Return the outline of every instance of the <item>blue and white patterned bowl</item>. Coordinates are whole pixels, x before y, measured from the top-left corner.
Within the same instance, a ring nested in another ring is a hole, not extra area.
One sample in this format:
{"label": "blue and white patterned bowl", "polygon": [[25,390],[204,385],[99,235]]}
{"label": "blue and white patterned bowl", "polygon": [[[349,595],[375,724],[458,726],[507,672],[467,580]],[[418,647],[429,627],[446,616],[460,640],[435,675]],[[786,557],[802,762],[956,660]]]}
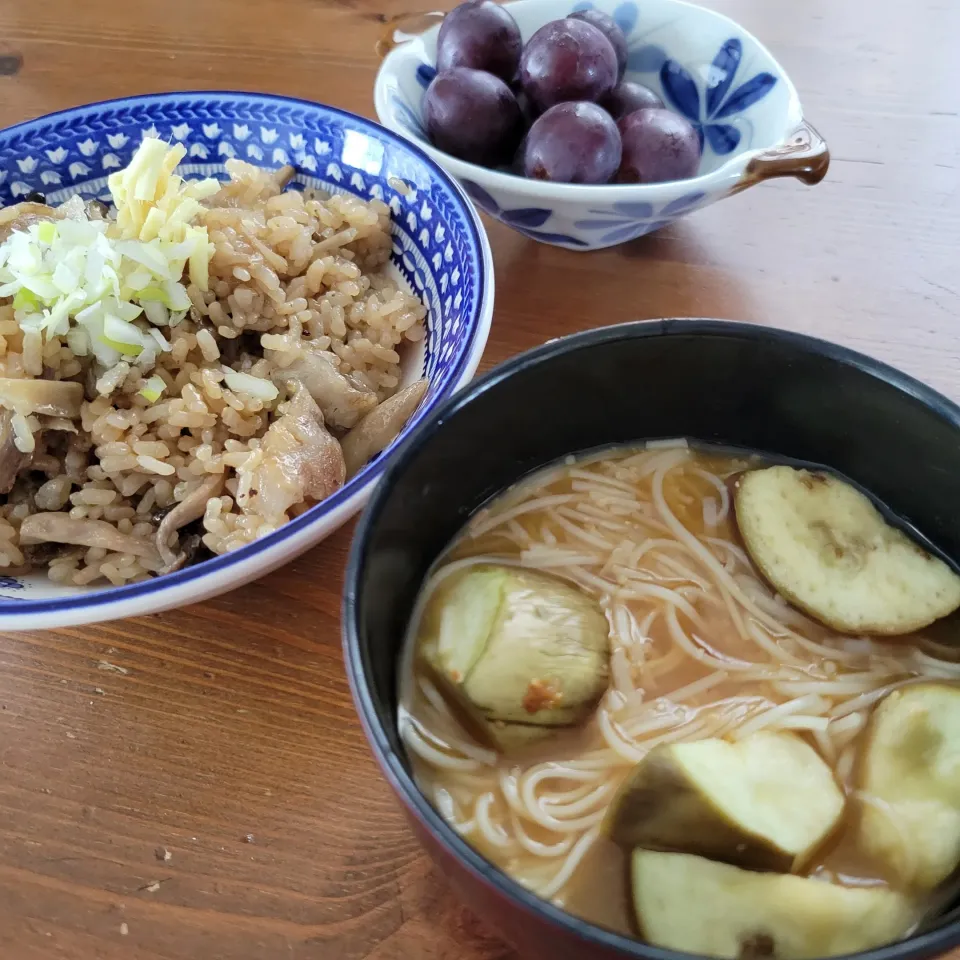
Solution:
{"label": "blue and white patterned bowl", "polygon": [[492,216],[533,239],[577,250],[599,249],[632,240],[763,179],[790,174],[813,184],[823,178],[830,158],[825,143],[804,120],[799,98],[784,70],[762,44],[736,23],[717,13],[677,0],[517,0],[503,4],[517,20],[524,42],[543,24],[574,11],[594,7],[613,16],[628,38],[629,57],[626,77],[655,89],[668,106],[692,121],[705,148],[697,177],[669,183],[589,186],[540,182],[466,163],[433,147],[425,136],[421,108],[424,90],[434,76],[439,14],[399,20],[376,80],[374,98],[378,116],[385,125],[411,139],[455,175],[477,205]]}
{"label": "blue and white patterned bowl", "polygon": [[422,406],[399,439],[338,492],[273,533],[242,549],[148,581],[116,588],[67,588],[51,583],[43,572],[17,578],[0,577],[0,629],[44,628],[140,615],[195,602],[243,584],[276,568],[323,539],[362,507],[391,453],[408,431],[474,375],[488,336],[494,301],[494,270],[488,241],[474,209],[455,182],[415,145],[368,120],[328,106],[287,98],[243,93],[191,92],[130,98],[84,106],[30,121],[0,132],[0,205],[7,205],[39,190],[55,205],[74,195],[107,198],[106,176],[128,162],[145,133],[187,145],[187,163],[180,168],[188,175],[224,177],[224,161],[234,156],[271,169],[291,162],[298,172],[294,184],[384,200],[392,209],[394,242],[391,267],[395,277],[425,299],[428,312],[422,350],[405,358],[403,376],[406,383],[428,375],[431,384]]}

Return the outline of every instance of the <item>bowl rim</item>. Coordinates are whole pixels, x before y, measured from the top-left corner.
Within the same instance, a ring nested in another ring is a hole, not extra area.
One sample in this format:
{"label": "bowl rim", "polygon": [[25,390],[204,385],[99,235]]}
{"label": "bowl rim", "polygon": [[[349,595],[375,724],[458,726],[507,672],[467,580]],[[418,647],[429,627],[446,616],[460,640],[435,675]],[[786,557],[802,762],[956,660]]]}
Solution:
{"label": "bowl rim", "polygon": [[[455,176],[503,190],[513,190],[526,196],[547,201],[572,201],[585,190],[582,199],[604,203],[637,202],[661,196],[664,189],[680,190],[691,193],[709,192],[729,180],[735,181],[750,160],[787,142],[804,119],[804,113],[797,89],[786,70],[768,48],[753,33],[731,18],[719,12],[685,0],[660,0],[666,4],[703,13],[734,28],[767,55],[788,92],[788,101],[784,112],[788,120],[788,128],[778,142],[760,148],[735,153],[714,170],[686,179],[643,184],[588,184],[554,183],[536,180],[467,162],[442,151],[394,122],[388,99],[388,78],[399,72],[392,68],[403,54],[406,42],[400,44],[388,53],[379,66],[374,83],[374,104],[378,120],[392,131],[409,140],[449,169]],[[501,5],[506,8],[523,6],[533,0],[509,0]],[[438,22],[410,42],[439,31],[441,26]]]}
{"label": "bowl rim", "polygon": [[[668,318],[631,322],[584,331],[550,341],[522,353],[491,370],[442,405],[406,438],[360,519],[355,532],[345,574],[341,618],[344,659],[356,711],[377,763],[398,797],[429,834],[476,879],[528,913],[547,920],[586,947],[603,947],[635,960],[709,960],[699,955],[653,946],[584,921],[536,896],[477,852],[442,817],[417,786],[398,753],[391,747],[377,713],[374,698],[364,667],[358,625],[359,614],[358,587],[367,562],[369,541],[397,477],[401,476],[439,426],[477,398],[493,390],[515,374],[553,358],[604,343],[667,336],[699,334],[776,342],[850,366],[877,378],[919,402],[951,424],[960,435],[960,407],[935,389],[890,365],[836,343],[786,329],[739,321],[699,318]],[[942,954],[960,944],[960,918],[931,931],[873,949],[846,955],[838,960],[910,960]]]}
{"label": "bowl rim", "polygon": [[[395,443],[330,496],[267,535],[226,554],[219,555],[183,569],[127,585],[79,588],[77,593],[48,598],[0,598],[0,629],[23,629],[77,624],[147,613],[200,599],[191,588],[199,579],[227,579],[221,590],[237,585],[236,579],[260,576],[260,557],[281,553],[284,546],[295,548],[315,542],[309,535],[315,526],[325,526],[330,534],[361,507],[399,446]],[[42,127],[65,116],[79,116],[102,109],[166,101],[176,102],[205,99],[292,104],[333,115],[336,120],[353,124],[375,136],[388,138],[395,147],[414,154],[462,205],[469,243],[478,261],[479,304],[465,348],[451,368],[448,392],[453,394],[472,379],[489,336],[493,314],[495,283],[492,253],[486,232],[472,202],[456,179],[421,148],[382,124],[344,109],[300,98],[246,91],[190,90],[163,92],[108,99],[66,108],[0,129],[0,142]],[[427,415],[450,394],[439,394],[423,411]],[[147,598],[167,594],[160,606],[142,602]],[[284,563],[293,557],[282,555],[277,563]],[[227,571],[236,572],[234,577],[225,577]]]}

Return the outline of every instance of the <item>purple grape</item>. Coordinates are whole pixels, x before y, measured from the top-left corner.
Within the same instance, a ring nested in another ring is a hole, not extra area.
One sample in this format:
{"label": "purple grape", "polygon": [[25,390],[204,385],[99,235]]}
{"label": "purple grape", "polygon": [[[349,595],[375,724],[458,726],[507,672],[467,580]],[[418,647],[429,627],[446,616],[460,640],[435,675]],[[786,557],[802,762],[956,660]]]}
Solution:
{"label": "purple grape", "polygon": [[606,111],[591,102],[567,102],[550,107],[531,127],[522,146],[522,172],[526,177],[554,182],[597,184],[609,182],[619,167],[621,155],[621,139],[615,123]]}
{"label": "purple grape", "polygon": [[466,68],[455,68],[435,77],[424,95],[423,110],[427,133],[432,143],[441,150],[469,162],[490,166],[509,162],[523,133],[521,113],[516,99],[504,82],[490,73]]}
{"label": "purple grape", "polygon": [[438,36],[436,70],[444,72],[460,66],[490,72],[508,83],[515,77],[518,68],[522,47],[520,31],[512,15],[492,0],[468,0],[455,8],[444,18]]}
{"label": "purple grape", "polygon": [[701,152],[698,134],[685,118],[666,109],[648,108],[632,113],[620,120],[618,126],[622,139],[622,159],[616,180],[622,183],[650,183],[685,179],[697,173]]}
{"label": "purple grape", "polygon": [[591,8],[570,14],[570,18],[584,21],[599,29],[610,42],[616,55],[618,67],[618,81],[625,74],[628,52],[626,35],[612,17],[596,9]]}
{"label": "purple grape", "polygon": [[617,81],[617,60],[613,47],[600,30],[581,20],[565,19],[551,22],[540,28],[530,39],[523,51],[520,64],[521,78],[524,90],[536,108],[543,111],[558,103],[572,101],[597,101],[609,94]]}
{"label": "purple grape", "polygon": [[611,115],[617,121],[640,109],[651,108],[663,108],[664,104],[661,98],[651,89],[641,84],[629,81],[623,81],[600,103]]}

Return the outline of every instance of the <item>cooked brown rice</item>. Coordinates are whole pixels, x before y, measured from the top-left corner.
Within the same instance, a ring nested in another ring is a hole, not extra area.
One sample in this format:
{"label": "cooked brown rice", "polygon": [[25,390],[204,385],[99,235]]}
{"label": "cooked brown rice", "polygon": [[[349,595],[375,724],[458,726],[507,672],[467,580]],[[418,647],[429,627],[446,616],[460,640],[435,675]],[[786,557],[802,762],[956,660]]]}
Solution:
{"label": "cooked brown rice", "polygon": [[[6,442],[33,448],[0,508],[0,567],[12,570],[45,565],[52,580],[76,586],[102,580],[118,585],[189,563],[200,540],[208,550],[221,555],[274,530],[343,483],[342,460],[326,474],[301,454],[310,443],[326,451],[366,412],[398,391],[403,345],[423,338],[425,306],[382,272],[392,250],[388,206],[341,194],[328,197],[281,190],[276,174],[233,160],[226,165],[231,178],[195,221],[206,226],[214,247],[208,291],[188,287],[192,309],[168,334],[171,345],[148,371],[124,359],[108,370],[95,365],[92,356],[75,356],[62,336],[46,340],[18,325],[10,299],[0,300],[0,377],[79,381],[85,386],[79,421],[57,421],[41,415],[13,416]],[[304,386],[317,353],[331,363],[325,370],[357,402],[341,420],[312,416],[317,411]],[[60,531],[38,545],[19,542],[23,519],[38,513],[55,513]],[[204,511],[161,543],[157,537],[161,520],[192,497]],[[274,382],[280,391],[275,399],[262,400],[226,383],[236,371]],[[167,389],[152,403],[141,393],[150,377],[160,375]],[[291,478],[291,462],[302,472]],[[71,525],[66,520],[97,522]]]}

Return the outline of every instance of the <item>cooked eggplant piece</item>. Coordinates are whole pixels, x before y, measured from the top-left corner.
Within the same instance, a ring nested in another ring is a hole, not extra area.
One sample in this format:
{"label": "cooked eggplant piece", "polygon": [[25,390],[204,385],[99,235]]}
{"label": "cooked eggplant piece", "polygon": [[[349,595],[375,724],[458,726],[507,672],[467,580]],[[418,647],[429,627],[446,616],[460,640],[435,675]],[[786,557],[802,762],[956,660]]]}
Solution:
{"label": "cooked eggplant piece", "polygon": [[702,955],[729,958],[775,957],[779,960],[798,960],[848,954],[895,941],[905,935],[916,921],[917,910],[908,898],[883,887],[843,887],[818,879],[768,873],[759,873],[685,854],[636,850],[631,858],[632,901],[642,936],[656,946]]}
{"label": "cooked eggplant piece", "polygon": [[[506,749],[535,738],[535,729],[571,726],[583,721],[607,686],[609,645],[607,621],[596,604],[579,590],[551,576],[505,566],[478,563],[452,575],[436,592],[424,615],[421,650],[451,696],[485,726],[492,742]],[[527,730],[511,730],[520,724]]]}
{"label": "cooked eggplant piece", "polygon": [[738,481],[735,498],[736,519],[748,552],[764,577],[788,600],[814,618],[841,632],[898,635],[914,632],[960,607],[960,578],[944,562],[926,552],[900,530],[890,526],[868,498],[846,482],[828,474],[780,465],[745,473]]}
{"label": "cooked eggplant piece", "polygon": [[788,872],[798,870],[839,822],[846,801],[829,768],[814,749],[794,734],[761,731],[734,743],[715,738],[655,747],[632,772],[611,805],[603,828],[620,846],[689,853],[750,868]]}
{"label": "cooked eggplant piece", "polygon": [[435,640],[425,642],[425,649],[429,645],[436,648],[429,658],[449,682],[461,685],[483,652],[501,608],[509,572],[505,567],[477,565],[455,575],[442,585],[427,614],[436,618]]}
{"label": "cooked eggplant piece", "polygon": [[934,888],[960,864],[960,685],[931,682],[912,685],[893,691],[877,706],[865,732],[858,781],[863,800],[859,826],[859,842],[889,873],[889,882],[922,890]]}

